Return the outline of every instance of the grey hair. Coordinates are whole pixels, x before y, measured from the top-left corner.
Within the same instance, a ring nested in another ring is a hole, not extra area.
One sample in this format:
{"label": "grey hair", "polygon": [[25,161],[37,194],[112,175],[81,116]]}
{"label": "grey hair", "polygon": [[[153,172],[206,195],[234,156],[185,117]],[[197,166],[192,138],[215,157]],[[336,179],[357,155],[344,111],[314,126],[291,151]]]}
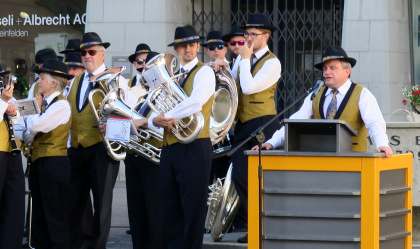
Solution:
{"label": "grey hair", "polygon": [[57,84],[55,90],[60,92],[61,94],[63,90],[67,85],[68,80],[66,78],[59,76],[48,73],[47,73],[45,74],[48,81],[49,82],[51,83],[56,82]]}
{"label": "grey hair", "polygon": [[351,64],[349,62],[342,60],[341,59],[341,64],[343,69],[351,68]]}

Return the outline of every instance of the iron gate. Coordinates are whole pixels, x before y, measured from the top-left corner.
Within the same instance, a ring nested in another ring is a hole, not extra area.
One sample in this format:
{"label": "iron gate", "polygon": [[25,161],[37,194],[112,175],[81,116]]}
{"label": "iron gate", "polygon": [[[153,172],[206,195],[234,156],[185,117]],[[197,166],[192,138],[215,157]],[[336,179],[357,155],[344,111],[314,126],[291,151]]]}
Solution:
{"label": "iron gate", "polygon": [[[279,81],[276,93],[277,107],[278,112],[282,110],[312,87],[316,78],[322,75],[320,71],[314,70],[313,65],[321,61],[322,52],[328,45],[341,45],[341,39],[343,18],[344,0],[229,0],[192,0],[193,8],[192,24],[196,28],[200,35],[205,36],[211,30],[221,30],[224,34],[229,32],[232,24],[245,24],[249,14],[256,13],[264,13],[270,17],[274,25],[278,27],[277,31],[273,32],[269,45],[270,50],[278,57],[282,65],[282,75]],[[288,117],[300,107],[296,105],[283,116]],[[204,59],[204,53],[201,51],[201,59]]]}

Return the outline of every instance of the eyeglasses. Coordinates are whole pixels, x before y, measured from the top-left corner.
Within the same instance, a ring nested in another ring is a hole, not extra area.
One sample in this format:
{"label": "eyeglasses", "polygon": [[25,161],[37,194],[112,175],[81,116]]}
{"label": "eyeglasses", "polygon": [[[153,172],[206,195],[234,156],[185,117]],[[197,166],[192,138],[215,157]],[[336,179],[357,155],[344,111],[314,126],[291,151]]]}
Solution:
{"label": "eyeglasses", "polygon": [[214,51],[217,47],[218,50],[222,50],[225,46],[226,45],[220,44],[216,45],[209,45],[209,47],[208,47],[210,51]]}
{"label": "eyeglasses", "polygon": [[239,41],[231,41],[229,42],[231,46],[235,46],[237,43],[239,46],[243,46],[245,43],[245,41],[241,41],[243,40]]}
{"label": "eyeglasses", "polygon": [[245,33],[244,36],[246,38],[250,37],[254,39],[255,38],[259,35],[267,34],[265,33],[257,34],[255,33]]}
{"label": "eyeglasses", "polygon": [[140,65],[144,64],[145,62],[146,61],[142,59],[139,59],[135,60],[136,63]]}
{"label": "eyeglasses", "polygon": [[98,53],[96,52],[102,52],[99,50],[82,50],[80,51],[81,55],[82,56],[86,56],[87,54],[87,52],[90,56],[94,56]]}

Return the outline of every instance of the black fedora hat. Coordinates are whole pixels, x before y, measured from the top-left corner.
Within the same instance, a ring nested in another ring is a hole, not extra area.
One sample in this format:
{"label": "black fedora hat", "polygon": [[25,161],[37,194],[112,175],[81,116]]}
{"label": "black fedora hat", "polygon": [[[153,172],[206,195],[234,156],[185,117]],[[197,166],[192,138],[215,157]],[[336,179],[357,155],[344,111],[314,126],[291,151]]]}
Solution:
{"label": "black fedora hat", "polygon": [[202,45],[205,47],[209,45],[216,45],[221,44],[226,45],[226,44],[222,39],[223,35],[221,31],[209,31],[209,32],[207,36],[206,40]]}
{"label": "black fedora hat", "polygon": [[232,37],[237,36],[244,36],[245,31],[239,25],[235,25],[233,26],[232,27],[230,33],[227,34],[222,37],[222,40],[227,43],[229,42]]}
{"label": "black fedora hat", "polygon": [[68,67],[62,62],[58,60],[46,60],[41,67],[38,68],[32,71],[39,74],[43,72],[59,76],[63,77],[69,80],[73,78],[75,76],[68,74]]}
{"label": "black fedora hat", "polygon": [[192,25],[185,25],[187,26],[178,27],[176,28],[174,38],[174,42],[170,44],[167,45],[169,46],[173,46],[177,45],[188,44],[202,41],[204,39],[201,35],[200,37]]}
{"label": "black fedora hat", "polygon": [[54,50],[50,48],[45,48],[47,49],[42,49],[37,52],[35,56],[35,63],[30,69],[33,73],[33,70],[37,69],[44,61],[50,59],[57,60],[58,58]]}
{"label": "black fedora hat", "polygon": [[314,67],[320,70],[323,70],[323,64],[328,61],[333,60],[341,60],[346,61],[350,63],[351,67],[354,67],[356,63],[356,59],[352,58],[347,56],[347,54],[344,50],[344,49],[338,46],[328,46],[324,52],[322,62],[314,65]]}
{"label": "black fedora hat", "polygon": [[4,71],[2,67],[1,66],[0,64],[0,76],[3,76],[10,73],[10,71]]}
{"label": "black fedora hat", "polygon": [[107,42],[102,42],[102,41],[99,35],[95,32],[86,32],[88,33],[84,33],[82,39],[79,50],[80,50],[84,48],[98,45],[99,46],[103,46],[105,49],[109,47],[111,43]]}
{"label": "black fedora hat", "polygon": [[142,44],[138,44],[134,53],[135,54],[130,55],[128,58],[131,63],[133,63],[133,61],[134,61],[137,54],[146,53],[150,53],[151,51],[150,47],[146,44],[144,43],[140,43]]}
{"label": "black fedora hat", "polygon": [[145,63],[147,63],[152,59],[158,55],[160,54],[160,53],[153,51],[149,53],[146,58]]}
{"label": "black fedora hat", "polygon": [[65,50],[58,52],[61,54],[68,54],[68,53],[77,51],[80,47],[81,41],[80,39],[69,39]]}
{"label": "black fedora hat", "polygon": [[272,32],[276,30],[277,29],[276,27],[272,25],[270,18],[266,15],[262,14],[250,14],[248,18],[248,20],[245,26],[241,27],[246,30],[248,28],[259,28],[268,29],[272,31]]}
{"label": "black fedora hat", "polygon": [[69,67],[79,67],[84,68],[84,64],[83,66],[82,61],[81,54],[78,52],[71,52],[69,53],[68,53],[66,58],[65,60],[65,64]]}

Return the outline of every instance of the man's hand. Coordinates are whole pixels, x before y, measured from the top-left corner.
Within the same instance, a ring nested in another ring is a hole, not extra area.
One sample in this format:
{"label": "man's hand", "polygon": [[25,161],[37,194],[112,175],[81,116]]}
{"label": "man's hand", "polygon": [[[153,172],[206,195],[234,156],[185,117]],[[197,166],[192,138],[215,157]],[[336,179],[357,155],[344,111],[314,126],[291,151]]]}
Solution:
{"label": "man's hand", "polygon": [[99,123],[99,129],[101,133],[105,135],[106,133],[106,123],[101,123],[103,122]]}
{"label": "man's hand", "polygon": [[147,127],[148,123],[148,118],[144,118],[140,119],[133,119],[133,122],[136,128],[136,130],[139,130],[140,127]]}
{"label": "man's hand", "polygon": [[41,111],[43,100],[43,96],[39,93],[38,92],[35,96],[35,98],[37,102],[39,108]]}
{"label": "man's hand", "polygon": [[[269,143],[263,143],[261,146],[261,150],[272,150],[274,149],[272,145]],[[257,145],[255,146],[250,150],[258,150],[259,148],[259,146]]]}
{"label": "man's hand", "polygon": [[7,103],[13,96],[13,92],[14,86],[13,84],[11,85],[6,85],[6,86],[3,90],[1,95],[1,99],[5,102]]}
{"label": "man's hand", "polygon": [[153,119],[153,124],[158,127],[162,127],[165,131],[170,132],[171,132],[172,125],[175,123],[175,119],[173,118],[165,118],[163,113],[162,113],[154,118]]}
{"label": "man's hand", "polygon": [[8,106],[6,110],[6,114],[8,114],[8,115],[13,117],[17,115],[17,113],[16,106],[12,103],[8,103]]}
{"label": "man's hand", "polygon": [[254,42],[249,43],[247,40],[244,45],[241,47],[239,51],[241,56],[241,59],[250,59],[251,56],[253,52]]}
{"label": "man's hand", "polygon": [[380,146],[379,148],[378,146],[377,152],[384,152],[386,156],[386,158],[388,158],[392,156],[393,154],[393,153],[392,149],[386,146]]}
{"label": "man's hand", "polygon": [[213,64],[214,64],[214,71],[217,72],[219,71],[220,67],[227,67],[228,69],[229,65],[228,65],[225,60],[221,59],[216,59]]}

